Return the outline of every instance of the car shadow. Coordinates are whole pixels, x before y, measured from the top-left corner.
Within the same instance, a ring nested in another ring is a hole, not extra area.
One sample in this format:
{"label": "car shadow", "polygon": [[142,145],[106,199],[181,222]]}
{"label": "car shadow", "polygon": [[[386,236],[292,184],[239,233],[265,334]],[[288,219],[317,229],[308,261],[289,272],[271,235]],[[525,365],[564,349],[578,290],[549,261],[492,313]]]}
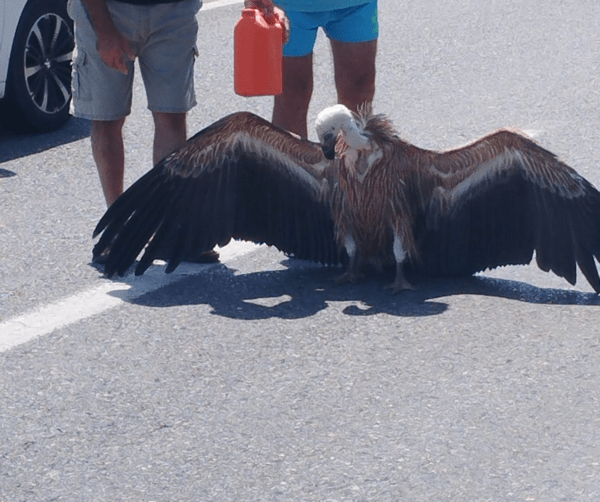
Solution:
{"label": "car shadow", "polygon": [[[4,130],[0,130],[0,164],[6,162],[42,152],[58,146],[70,143],[90,136],[91,130],[91,121],[84,119],[72,117],[63,127],[55,131],[43,133],[18,134]],[[8,177],[4,174],[0,173],[0,177]]]}
{"label": "car shadow", "polygon": [[12,171],[0,168],[0,178],[7,178],[11,177],[16,176],[16,173]]}
{"label": "car shadow", "polygon": [[[348,302],[341,311],[348,316],[366,316],[384,314],[402,317],[420,317],[443,314],[448,308],[448,304],[440,299],[457,295],[474,295],[500,298],[535,304],[560,305],[600,305],[600,297],[596,294],[565,290],[540,288],[522,282],[478,276],[459,278],[410,277],[417,291],[404,291],[394,296],[383,286],[391,282],[393,274],[382,273],[371,275],[358,283],[334,286],[334,277],[340,274],[340,268],[321,266],[296,260],[285,260],[286,269],[238,274],[236,270],[221,264],[208,266],[205,273],[186,276],[150,293],[135,295],[136,282],[142,279],[131,274],[117,280],[128,283],[132,289],[133,295],[127,295],[124,300],[134,304],[157,308],[190,305],[211,305],[212,314],[234,319],[257,320],[273,318],[296,319],[309,317],[327,308],[330,302]],[[121,292],[114,292],[118,297]]]}

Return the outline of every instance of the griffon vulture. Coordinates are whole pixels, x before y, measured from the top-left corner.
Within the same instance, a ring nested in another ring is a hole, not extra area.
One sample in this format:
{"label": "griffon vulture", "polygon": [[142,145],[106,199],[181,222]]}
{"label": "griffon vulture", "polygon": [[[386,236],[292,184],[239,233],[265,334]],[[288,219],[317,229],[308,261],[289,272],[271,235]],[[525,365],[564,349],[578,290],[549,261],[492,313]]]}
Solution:
{"label": "griffon vulture", "polygon": [[500,130],[459,149],[442,152],[423,150],[401,139],[385,116],[372,114],[368,108],[356,115],[340,104],[319,113],[316,124],[320,144],[301,139],[248,112],[233,113],[202,130],[136,182],[107,210],[94,231],[94,236],[104,232],[94,249],[94,256],[106,255],[105,274],[123,274],[145,250],[134,272],[141,275],[158,256],[168,262],[166,271],[171,273],[190,251],[200,252],[224,245],[232,238],[267,243],[294,257],[335,265],[349,257],[348,269],[336,282],[357,281],[364,263],[396,266],[395,280],[389,287],[395,292],[411,287],[404,276],[404,266],[409,263],[417,272],[442,276],[467,275],[504,265],[529,263],[535,250],[538,266],[575,284],[577,264],[595,291],[600,293],[600,280],[594,259],[600,254],[600,193],[583,177],[533,141],[515,132]]}

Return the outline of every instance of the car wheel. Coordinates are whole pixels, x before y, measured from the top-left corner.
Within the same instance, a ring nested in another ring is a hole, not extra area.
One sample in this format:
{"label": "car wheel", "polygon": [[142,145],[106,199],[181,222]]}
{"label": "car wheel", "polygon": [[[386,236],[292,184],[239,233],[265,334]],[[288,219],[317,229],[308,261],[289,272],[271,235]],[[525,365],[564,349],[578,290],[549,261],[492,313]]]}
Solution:
{"label": "car wheel", "polygon": [[74,48],[73,24],[67,13],[65,0],[30,0],[23,12],[16,31],[10,58],[3,116],[4,126],[16,132],[35,131],[41,132],[56,129],[65,123],[69,117],[69,107],[72,93],[71,86],[71,61]]}

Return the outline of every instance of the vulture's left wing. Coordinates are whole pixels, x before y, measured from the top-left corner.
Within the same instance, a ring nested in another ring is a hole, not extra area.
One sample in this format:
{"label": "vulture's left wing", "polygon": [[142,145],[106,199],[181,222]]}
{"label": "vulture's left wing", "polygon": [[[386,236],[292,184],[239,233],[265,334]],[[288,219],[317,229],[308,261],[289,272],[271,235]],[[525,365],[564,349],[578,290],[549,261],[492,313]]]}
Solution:
{"label": "vulture's left wing", "polygon": [[145,252],[136,268],[136,274],[142,274],[156,257],[168,261],[167,272],[171,272],[178,264],[218,245],[223,246],[233,238],[268,244],[296,257],[334,265],[339,258],[334,239],[333,223],[328,206],[323,202],[321,193],[324,181],[324,171],[330,163],[324,157],[318,144],[299,139],[251,113],[241,112],[223,118],[189,139],[183,147],[168,156],[135,183],[109,208],[96,227],[94,236],[104,232],[94,249],[94,257],[107,253],[105,271],[107,275],[124,274],[145,247]]}
{"label": "vulture's left wing", "polygon": [[579,174],[532,141],[518,134],[508,131],[500,131],[464,148],[440,154],[430,152],[423,155],[420,169],[431,184],[430,201],[416,226],[420,263],[416,265],[427,273],[438,275],[464,275],[509,264],[528,264],[535,250],[538,267],[545,271],[552,271],[572,284],[576,283],[577,264],[595,291],[600,293],[600,282],[595,261],[600,255],[600,193]]}

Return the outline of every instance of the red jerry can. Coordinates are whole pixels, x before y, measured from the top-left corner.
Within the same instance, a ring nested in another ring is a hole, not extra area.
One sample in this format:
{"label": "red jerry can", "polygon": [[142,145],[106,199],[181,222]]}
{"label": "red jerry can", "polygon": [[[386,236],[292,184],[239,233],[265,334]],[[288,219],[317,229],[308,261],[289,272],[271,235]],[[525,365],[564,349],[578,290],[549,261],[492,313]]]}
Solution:
{"label": "red jerry can", "polygon": [[276,95],[282,93],[282,67],[284,27],[282,22],[276,14],[265,18],[259,9],[243,9],[241,17],[236,25],[234,33],[234,82],[236,94],[246,96]]}

